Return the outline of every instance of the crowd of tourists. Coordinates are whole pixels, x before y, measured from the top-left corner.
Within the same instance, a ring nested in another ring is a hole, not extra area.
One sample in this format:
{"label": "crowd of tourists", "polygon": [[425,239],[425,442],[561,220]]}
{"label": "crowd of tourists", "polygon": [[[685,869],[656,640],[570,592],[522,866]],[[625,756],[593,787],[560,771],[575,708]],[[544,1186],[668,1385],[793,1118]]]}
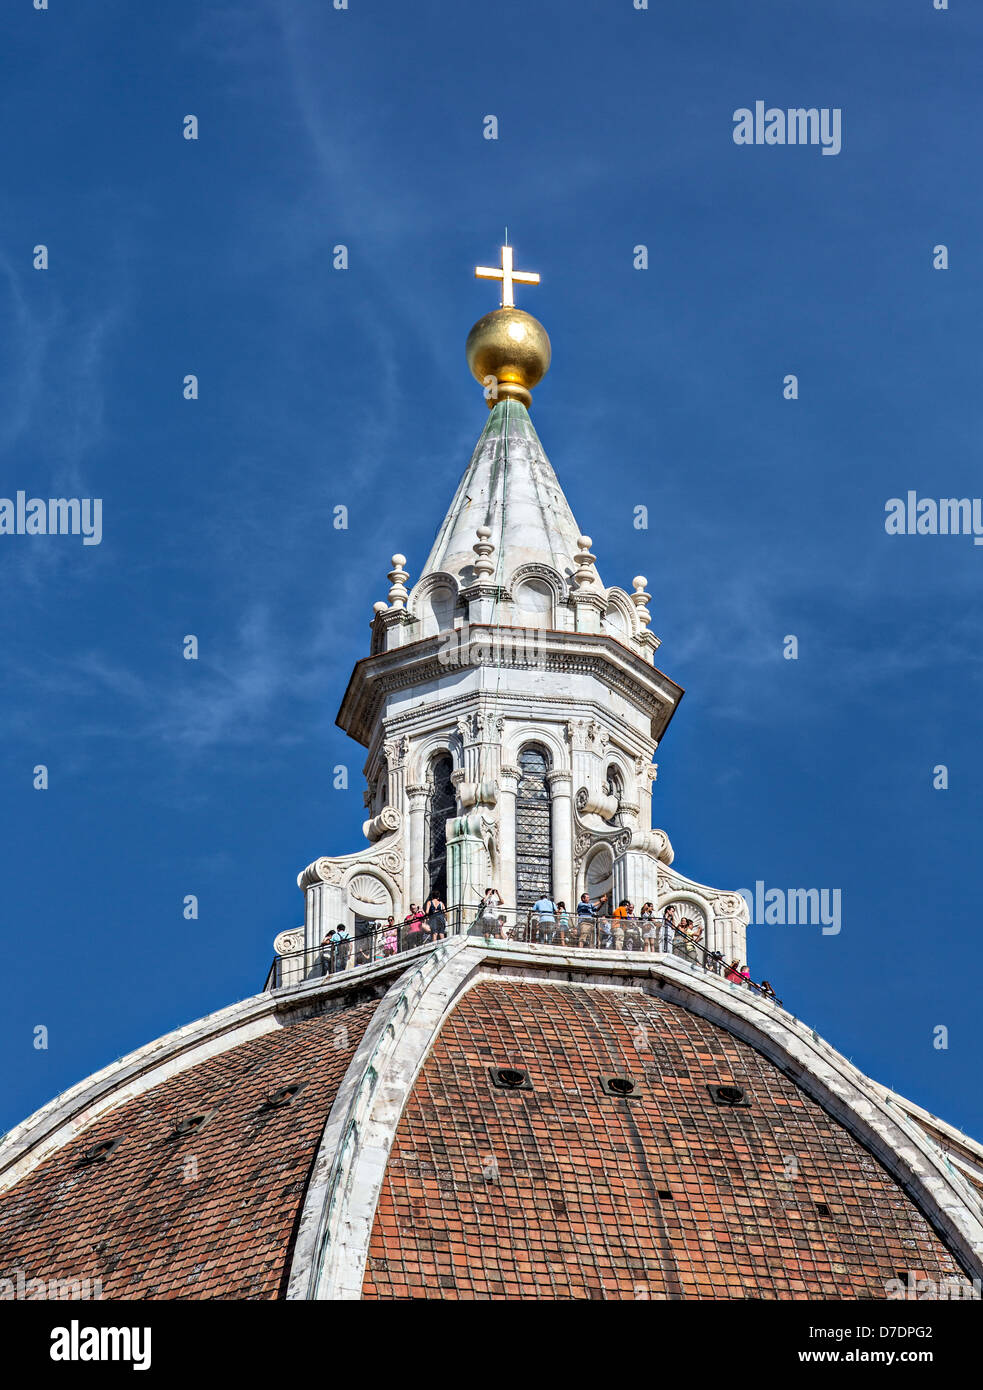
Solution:
{"label": "crowd of tourists", "polygon": [[446,905],[438,896],[432,896],[421,906],[411,902],[409,911],[402,922],[397,922],[393,915],[389,915],[384,923],[373,932],[353,938],[343,922],[326,934],[322,942],[322,955],[327,971],[332,972],[348,968],[350,948],[354,944],[356,950],[354,965],[361,965],[446,938],[447,934]]}
{"label": "crowd of tourists", "polygon": [[[681,914],[677,904],[668,904],[659,914],[652,902],[645,902],[637,912],[634,902],[623,898],[612,911],[607,893],[592,901],[585,891],[571,913],[564,901],[555,901],[545,894],[534,903],[527,917],[519,916],[510,924],[497,889],[487,889],[474,927],[487,937],[518,940],[552,945],[673,954],[722,975],[731,983],[752,985],[748,968],[737,959],[728,962],[721,952],[707,950],[702,943],[703,927],[691,918]],[[776,997],[771,985],[766,981],[753,987],[768,997]]]}
{"label": "crowd of tourists", "polygon": [[[746,985],[768,998],[777,997],[768,980],[753,985],[747,966],[735,958],[729,962],[722,953],[705,949],[702,926],[670,902],[659,914],[652,902],[643,903],[639,911],[625,898],[612,911],[607,893],[593,901],[585,891],[572,912],[563,901],[555,901],[545,894],[526,912],[509,915],[496,888],[487,888],[469,930],[490,939],[510,940],[571,947],[672,954],[722,976],[730,983]],[[331,972],[348,968],[350,949],[355,946],[354,965],[366,963],[447,938],[447,906],[434,894],[422,905],[413,902],[402,923],[390,915],[377,930],[354,939],[342,923],[326,934],[321,947],[326,969]]]}

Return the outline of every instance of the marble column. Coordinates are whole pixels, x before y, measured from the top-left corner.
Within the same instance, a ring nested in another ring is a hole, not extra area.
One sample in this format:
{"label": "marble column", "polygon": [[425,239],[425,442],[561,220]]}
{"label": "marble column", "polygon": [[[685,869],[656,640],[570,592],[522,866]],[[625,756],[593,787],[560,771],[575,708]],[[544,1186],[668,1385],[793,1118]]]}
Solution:
{"label": "marble column", "polygon": [[447,820],[448,884],[447,904],[452,913],[457,909],[462,909],[462,927],[466,930],[471,912],[476,909],[488,884],[488,858],[480,833],[480,816],[465,816]]}
{"label": "marble column", "polygon": [[572,774],[567,771],[554,771],[547,775],[551,796],[551,823],[553,858],[553,899],[564,901],[568,910],[574,910],[572,791]]}
{"label": "marble column", "polygon": [[417,785],[406,788],[409,811],[405,881],[408,908],[410,901],[423,905],[425,890],[425,858],[427,851],[425,840],[425,813],[429,788]]}
{"label": "marble column", "polygon": [[506,906],[510,909],[515,908],[516,894],[516,799],[520,771],[518,767],[503,765],[499,771],[498,783],[499,795],[499,843],[498,847],[499,867],[498,876],[500,881],[496,884]]}

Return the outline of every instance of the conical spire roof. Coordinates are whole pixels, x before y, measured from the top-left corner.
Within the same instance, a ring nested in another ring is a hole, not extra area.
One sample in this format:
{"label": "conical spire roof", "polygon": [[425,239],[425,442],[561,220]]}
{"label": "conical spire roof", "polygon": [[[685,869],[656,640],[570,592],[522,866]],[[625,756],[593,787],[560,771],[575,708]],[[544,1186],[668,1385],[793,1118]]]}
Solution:
{"label": "conical spire roof", "polygon": [[494,406],[434,543],[420,578],[438,571],[450,573],[466,584],[470,577],[466,572],[474,564],[477,527],[488,527],[491,532],[495,582],[506,582],[519,566],[532,563],[546,564],[568,578],[575,568],[579,528],[525,406],[515,399],[502,399]]}

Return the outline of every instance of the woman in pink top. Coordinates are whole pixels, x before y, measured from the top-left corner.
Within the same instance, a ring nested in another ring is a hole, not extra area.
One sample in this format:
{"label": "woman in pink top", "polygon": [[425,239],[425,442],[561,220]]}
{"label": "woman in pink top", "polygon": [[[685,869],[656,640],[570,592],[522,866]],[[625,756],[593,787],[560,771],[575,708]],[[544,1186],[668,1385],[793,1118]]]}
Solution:
{"label": "woman in pink top", "polygon": [[393,916],[388,916],[382,936],[382,953],[385,958],[396,953],[398,949],[398,930]]}

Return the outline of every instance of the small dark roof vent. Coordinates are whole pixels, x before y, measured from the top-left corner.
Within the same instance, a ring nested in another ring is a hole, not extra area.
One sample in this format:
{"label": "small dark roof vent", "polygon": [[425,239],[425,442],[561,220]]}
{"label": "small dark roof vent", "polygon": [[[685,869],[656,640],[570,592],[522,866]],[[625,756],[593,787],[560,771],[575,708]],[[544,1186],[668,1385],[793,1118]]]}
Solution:
{"label": "small dark roof vent", "polygon": [[750,1101],[742,1087],[732,1084],[712,1084],[707,1086],[711,1098],[716,1105],[727,1107],[746,1107],[750,1105]]}
{"label": "small dark roof vent", "polygon": [[533,1089],[532,1084],[527,1072],[520,1068],[506,1065],[489,1068],[489,1075],[493,1085],[500,1089],[529,1091]]}
{"label": "small dark roof vent", "polygon": [[76,1162],[79,1167],[105,1161],[110,1155],[122,1142],[122,1135],[112,1138],[102,1140],[83,1152]]}
{"label": "small dark roof vent", "polygon": [[183,1118],[175,1124],[170,1134],[169,1138],[181,1138],[191,1134],[200,1132],[216,1112],[212,1110],[187,1116]]}
{"label": "small dark roof vent", "polygon": [[290,1105],[301,1091],[306,1088],[307,1082],[302,1083],[294,1083],[284,1086],[266,1096],[263,1105],[263,1109],[274,1109],[283,1108]]}
{"label": "small dark roof vent", "polygon": [[604,1094],[621,1099],[637,1100],[642,1098],[643,1090],[639,1082],[633,1078],[621,1075],[609,1075],[596,1078],[601,1090]]}

